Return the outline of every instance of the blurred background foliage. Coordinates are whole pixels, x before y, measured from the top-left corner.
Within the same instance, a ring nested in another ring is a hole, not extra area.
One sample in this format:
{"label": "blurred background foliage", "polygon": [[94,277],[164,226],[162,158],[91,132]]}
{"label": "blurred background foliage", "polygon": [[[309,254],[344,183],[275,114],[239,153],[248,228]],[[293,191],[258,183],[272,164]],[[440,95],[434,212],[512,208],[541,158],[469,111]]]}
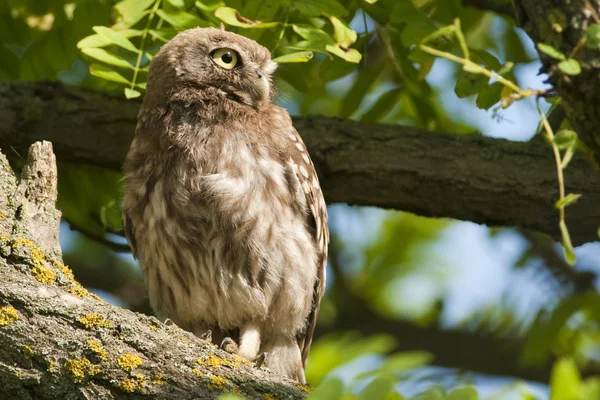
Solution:
{"label": "blurred background foliage", "polygon": [[[573,268],[562,258],[560,246],[546,236],[509,229],[491,229],[466,222],[424,218],[403,212],[334,205],[329,208],[332,239],[328,286],[307,371],[308,380],[315,388],[313,399],[556,399],[600,399],[600,298],[597,294],[600,247],[594,242],[577,248],[578,261]],[[419,44],[427,36],[459,21],[472,61],[525,88],[546,89],[544,74],[538,75],[541,65],[533,44],[510,16],[510,1],[498,1],[506,15],[476,7],[486,2],[449,0],[60,0],[0,0],[0,80],[54,80],[130,98],[142,96],[150,60],[161,45],[179,31],[196,26],[220,26],[249,37],[268,47],[281,65],[277,73],[278,102],[294,115],[320,114],[376,123],[402,124],[458,134],[481,134],[526,141],[533,137],[540,120],[532,99],[505,102],[508,95],[498,83],[419,50]],[[82,284],[111,302],[143,313],[151,313],[140,272],[120,233],[120,173],[86,166],[59,164],[59,206],[65,214],[61,234],[65,260]],[[434,47],[460,55],[457,43],[443,34]]]}

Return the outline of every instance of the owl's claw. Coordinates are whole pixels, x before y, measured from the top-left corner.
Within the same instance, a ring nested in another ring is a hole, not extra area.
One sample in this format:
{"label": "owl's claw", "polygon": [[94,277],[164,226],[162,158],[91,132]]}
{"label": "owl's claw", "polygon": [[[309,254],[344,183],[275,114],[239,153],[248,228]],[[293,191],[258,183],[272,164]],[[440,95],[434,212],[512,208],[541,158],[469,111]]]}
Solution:
{"label": "owl's claw", "polygon": [[169,326],[174,325],[174,323],[171,319],[167,318],[163,321],[163,323],[164,325]]}
{"label": "owl's claw", "polygon": [[259,369],[263,366],[266,361],[268,356],[268,352],[264,352],[260,354],[253,360],[253,361],[255,368]]}
{"label": "owl's claw", "polygon": [[206,341],[211,342],[212,342],[212,330],[208,329],[210,330],[208,330],[200,335],[199,338]]}
{"label": "owl's claw", "polygon": [[236,344],[234,340],[229,337],[225,337],[222,341],[219,347],[228,353],[233,354],[237,354],[239,351],[238,345]]}

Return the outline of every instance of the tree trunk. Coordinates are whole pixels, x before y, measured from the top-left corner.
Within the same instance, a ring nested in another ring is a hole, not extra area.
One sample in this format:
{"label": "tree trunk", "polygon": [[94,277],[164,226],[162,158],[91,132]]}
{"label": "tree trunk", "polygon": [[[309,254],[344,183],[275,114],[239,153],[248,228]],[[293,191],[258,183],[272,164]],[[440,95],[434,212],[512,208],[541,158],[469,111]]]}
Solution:
{"label": "tree trunk", "polygon": [[172,324],[164,324],[156,319],[110,305],[88,292],[75,281],[69,268],[63,265],[58,239],[60,212],[55,208],[57,175],[55,159],[50,142],[38,142],[31,146],[26,166],[23,170],[20,184],[4,156],[0,153],[0,398],[31,399],[213,399],[223,392],[234,392],[249,398],[301,399],[306,395],[305,387],[228,354]]}

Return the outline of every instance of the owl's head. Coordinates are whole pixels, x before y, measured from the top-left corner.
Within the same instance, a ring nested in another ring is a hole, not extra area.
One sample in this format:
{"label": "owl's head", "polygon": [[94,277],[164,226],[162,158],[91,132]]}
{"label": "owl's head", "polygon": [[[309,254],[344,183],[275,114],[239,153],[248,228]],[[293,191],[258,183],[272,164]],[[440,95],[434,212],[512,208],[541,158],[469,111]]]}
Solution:
{"label": "owl's head", "polygon": [[277,67],[268,50],[254,41],[236,34],[212,28],[195,28],[180,33],[161,48],[152,61],[148,81],[148,90],[177,90],[182,87],[204,89],[220,93],[230,99],[258,109],[269,103],[274,93],[271,76]]}

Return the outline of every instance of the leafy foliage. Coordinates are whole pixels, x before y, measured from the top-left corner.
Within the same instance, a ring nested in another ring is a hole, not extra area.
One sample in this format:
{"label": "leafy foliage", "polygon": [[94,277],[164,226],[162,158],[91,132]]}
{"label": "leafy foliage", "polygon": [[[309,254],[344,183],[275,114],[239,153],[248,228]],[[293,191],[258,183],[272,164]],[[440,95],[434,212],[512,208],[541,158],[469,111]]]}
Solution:
{"label": "leafy foliage", "polygon": [[[567,259],[574,263],[574,250],[570,244],[564,213],[582,194],[568,192],[562,174],[576,151],[586,150],[567,120],[550,123],[562,101],[547,90],[521,87],[517,72],[537,58],[513,22],[454,0],[76,0],[7,0],[0,3],[0,80],[57,80],[134,99],[144,94],[149,64],[160,47],[180,31],[195,27],[222,27],[256,40],[269,49],[280,66],[277,75],[281,103],[295,114],[321,114],[353,119],[368,123],[397,123],[467,135],[477,130],[472,120],[455,116],[434,79],[441,69],[448,71],[453,100],[488,112],[488,117],[500,117],[508,107],[527,107],[524,99],[543,96],[553,105],[547,114],[540,112],[538,134],[555,156],[560,196],[556,200]],[[431,257],[431,249],[446,236],[450,222],[397,213],[374,216],[365,211],[367,221],[383,219],[370,242],[362,230],[360,245],[348,238],[350,230],[331,224],[338,248],[332,251],[329,295],[322,305],[321,325],[334,324],[338,312],[360,300],[376,318],[405,321],[424,331],[454,329],[448,336],[448,348],[456,331],[521,342],[520,361],[529,368],[543,368],[556,359],[547,387],[552,400],[600,398],[600,380],[596,377],[583,377],[586,370],[598,371],[600,308],[597,291],[564,291],[564,282],[549,291],[554,301],[540,309],[528,309],[529,316],[519,315],[514,304],[485,304],[452,327],[444,320],[449,275],[457,267],[443,256]],[[417,373],[440,361],[436,352],[416,349],[388,334],[361,335],[355,331],[323,335],[314,345],[306,376],[318,387],[310,394],[310,399],[428,399],[473,400],[481,397],[468,377],[459,376],[446,385],[439,376],[421,381]],[[59,165],[59,205],[67,222],[87,236],[123,246],[123,241],[111,234],[120,231],[119,173],[75,165]],[[143,292],[133,283],[140,275],[129,260],[113,255],[79,237],[65,250],[66,258],[87,284],[119,298],[124,305],[148,312]],[[555,43],[539,43],[536,49],[543,59],[556,60],[561,77],[576,76],[584,67],[576,52],[568,54]],[[555,249],[531,240],[514,268],[529,268],[543,257],[545,270],[558,263],[566,277],[564,260],[556,256]],[[422,304],[407,303],[398,288],[406,290],[421,278],[433,292]],[[535,399],[528,384],[516,383],[500,390],[495,398]],[[577,48],[597,49],[600,45],[600,25],[590,25],[581,38]],[[364,211],[345,208],[338,212],[347,221]],[[458,355],[453,366],[461,367],[469,355]],[[110,279],[95,279],[97,271],[110,271]]]}

